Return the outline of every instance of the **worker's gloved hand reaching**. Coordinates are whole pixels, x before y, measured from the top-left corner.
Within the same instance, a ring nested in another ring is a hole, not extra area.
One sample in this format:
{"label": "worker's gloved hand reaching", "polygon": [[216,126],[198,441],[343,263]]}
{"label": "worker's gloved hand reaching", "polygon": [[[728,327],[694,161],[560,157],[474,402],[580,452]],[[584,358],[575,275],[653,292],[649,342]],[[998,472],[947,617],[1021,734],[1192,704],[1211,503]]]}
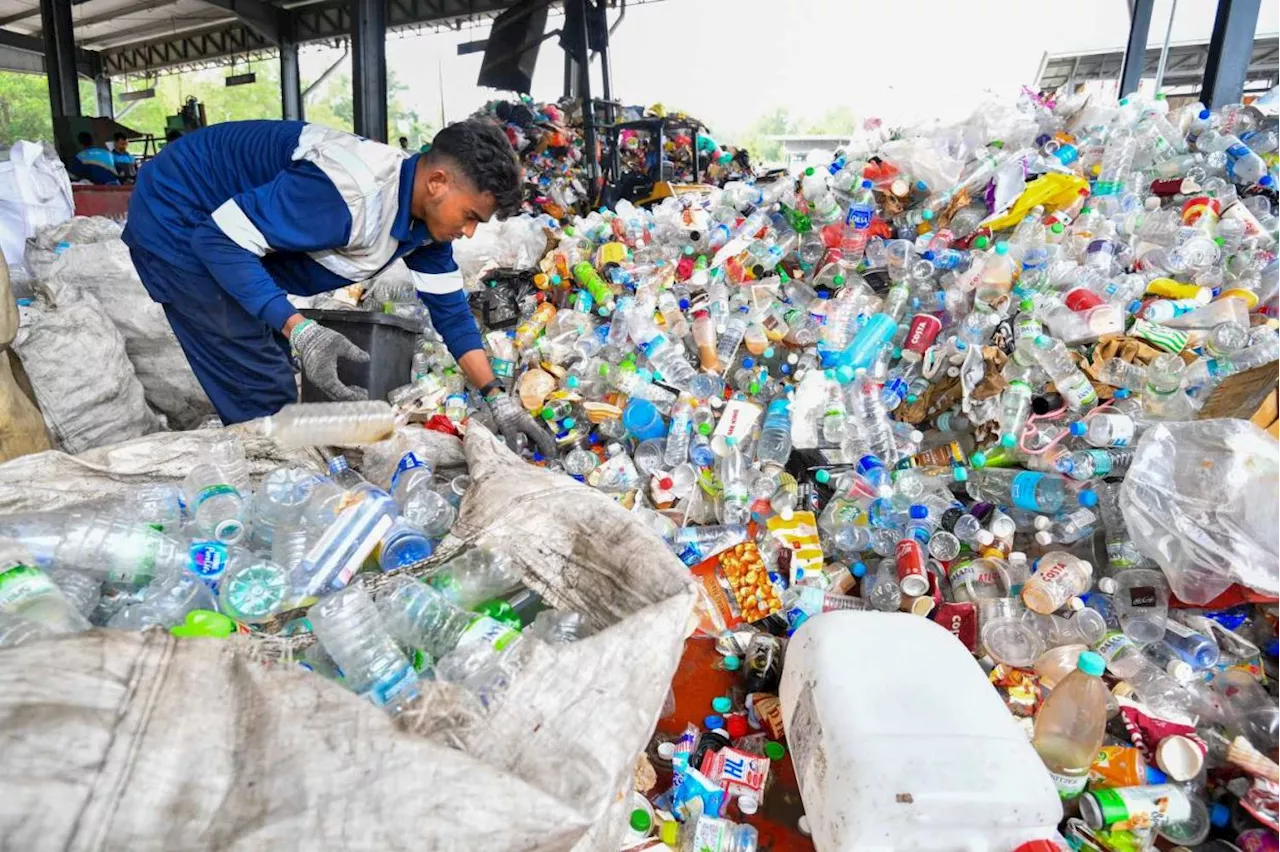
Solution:
{"label": "worker's gloved hand reaching", "polygon": [[291,345],[301,364],[304,376],[317,388],[329,398],[339,401],[355,401],[368,399],[368,392],[364,388],[348,386],[339,379],[337,370],[339,359],[366,364],[370,359],[369,354],[361,349],[340,333],[307,319],[296,325],[289,337]]}
{"label": "worker's gloved hand reaching", "polygon": [[524,433],[539,452],[548,457],[553,457],[556,453],[556,443],[553,436],[512,398],[503,393],[486,400],[492,415],[508,447],[514,451],[518,451],[517,435]]}

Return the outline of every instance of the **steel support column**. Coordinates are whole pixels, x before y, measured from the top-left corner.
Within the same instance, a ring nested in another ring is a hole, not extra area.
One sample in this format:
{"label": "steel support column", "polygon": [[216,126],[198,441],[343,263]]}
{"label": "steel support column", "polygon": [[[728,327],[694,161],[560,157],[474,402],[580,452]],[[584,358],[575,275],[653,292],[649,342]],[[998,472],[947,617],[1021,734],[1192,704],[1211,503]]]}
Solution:
{"label": "steel support column", "polygon": [[1138,91],[1145,59],[1147,43],[1154,5],[1154,0],[1131,0],[1131,24],[1121,72],[1119,95],[1123,97]]}
{"label": "steel support column", "polygon": [[81,115],[76,62],[76,56],[70,0],[41,0],[40,7],[45,56],[45,66],[50,97],[51,114],[55,118]]}
{"label": "steel support column", "polygon": [[387,80],[386,61],[386,35],[388,15],[387,0],[351,0],[354,128],[357,134],[382,142],[388,142]]}
{"label": "steel support column", "polygon": [[1242,96],[1253,49],[1253,44],[1261,0],[1219,0],[1207,56],[1200,100],[1211,108],[1239,101]]}
{"label": "steel support column", "polygon": [[281,29],[279,44],[280,80],[281,84],[282,116],[283,120],[302,120],[305,114],[298,53],[298,45],[294,38],[292,22],[288,21]]}
{"label": "steel support column", "polygon": [[114,110],[111,78],[104,74],[100,74],[94,77],[97,113],[98,117],[114,118]]}

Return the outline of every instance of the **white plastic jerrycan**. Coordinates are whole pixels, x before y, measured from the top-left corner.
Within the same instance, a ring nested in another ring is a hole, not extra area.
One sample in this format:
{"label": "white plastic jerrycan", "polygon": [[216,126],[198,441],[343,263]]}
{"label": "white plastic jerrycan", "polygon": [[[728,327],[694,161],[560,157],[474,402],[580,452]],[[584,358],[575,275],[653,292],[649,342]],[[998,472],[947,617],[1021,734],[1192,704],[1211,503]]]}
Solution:
{"label": "white plastic jerrycan", "polygon": [[926,619],[905,613],[836,611],[808,620],[789,641],[780,691],[786,735],[815,845],[819,852],[922,849],[1012,852],[1027,841],[1056,839],[1063,808],[1047,770],[974,658],[946,629]]}

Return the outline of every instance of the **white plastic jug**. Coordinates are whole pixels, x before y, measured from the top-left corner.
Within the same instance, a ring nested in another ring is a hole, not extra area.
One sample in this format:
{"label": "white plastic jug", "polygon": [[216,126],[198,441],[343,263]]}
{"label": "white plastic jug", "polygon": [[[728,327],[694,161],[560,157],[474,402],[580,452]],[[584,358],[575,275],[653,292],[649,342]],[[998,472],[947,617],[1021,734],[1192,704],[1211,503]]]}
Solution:
{"label": "white plastic jug", "polygon": [[1063,810],[1048,772],[974,658],[946,629],[924,618],[902,613],[838,611],[807,620],[788,644],[780,691],[786,735],[816,848],[821,852],[880,849],[983,850],[1010,852],[1029,840],[1056,838]]}

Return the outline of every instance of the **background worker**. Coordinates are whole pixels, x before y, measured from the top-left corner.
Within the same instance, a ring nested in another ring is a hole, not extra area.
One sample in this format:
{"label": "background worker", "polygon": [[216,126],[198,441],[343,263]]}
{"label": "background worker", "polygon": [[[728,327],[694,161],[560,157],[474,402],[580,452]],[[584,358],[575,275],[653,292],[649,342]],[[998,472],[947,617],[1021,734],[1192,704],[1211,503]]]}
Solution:
{"label": "background worker", "polygon": [[449,244],[493,216],[519,209],[521,186],[519,165],[505,136],[494,124],[470,119],[439,131],[430,155],[415,154],[315,124],[279,121],[230,122],[203,129],[169,144],[139,172],[123,236],[145,288],[163,308],[191,366],[225,424],[273,414],[297,397],[291,350],[308,380],[329,397],[338,400],[363,399],[364,389],[344,385],[338,377],[338,359],[366,363],[369,356],[341,334],[302,317],[286,295],[313,295],[368,280],[402,257],[411,272],[419,296],[466,378],[480,391],[509,444],[523,431],[540,448],[551,452],[554,440],[505,390],[492,372]]}

